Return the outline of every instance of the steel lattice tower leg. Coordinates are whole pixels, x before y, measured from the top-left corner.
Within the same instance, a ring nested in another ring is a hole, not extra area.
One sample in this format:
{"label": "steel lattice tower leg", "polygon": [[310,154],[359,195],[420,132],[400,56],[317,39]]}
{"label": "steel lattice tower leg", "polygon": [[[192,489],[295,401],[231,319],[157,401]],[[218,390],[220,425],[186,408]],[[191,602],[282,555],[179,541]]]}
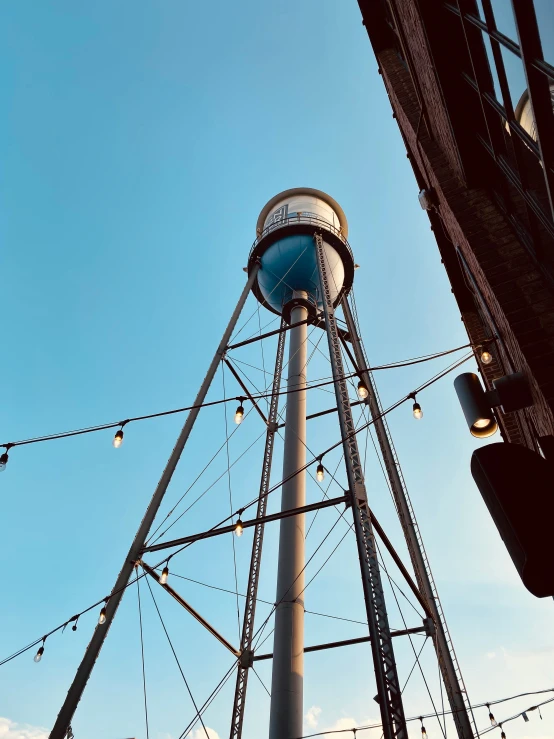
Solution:
{"label": "steel lattice tower leg", "polygon": [[383,729],[384,739],[408,739],[399,681],[394,655],[374,537],[369,510],[363,472],[344,372],[339,335],[329,285],[323,239],[319,233],[314,236],[330,356],[348,480],[351,495],[355,532],[360,563],[365,600]]}
{"label": "steel lattice tower leg", "polygon": [[[418,587],[428,606],[434,620],[435,628],[434,644],[443,680],[451,708],[458,735],[462,739],[471,739],[474,735],[470,721],[469,713],[471,709],[442,608],[412,506],[401,473],[396,455],[389,436],[388,427],[381,410],[372,376],[366,369],[368,365],[348,301],[345,297],[342,302],[344,315],[358,370],[368,390],[369,395],[367,400],[377,436],[398,515],[408,548]],[[479,734],[475,725],[475,734]]]}
{"label": "steel lattice tower leg", "polygon": [[[230,735],[230,739],[241,739],[249,668],[252,666],[252,644],[257,594],[260,570],[264,529],[264,523],[260,523],[255,526],[243,624],[240,648],[241,655],[239,659]],[[259,497],[256,518],[260,519],[264,517],[266,512],[275,434],[277,429],[279,395],[286,335],[284,322],[282,320],[278,343],[267,430]]]}
{"label": "steel lattice tower leg", "polygon": [[134,568],[135,562],[139,560],[149,532],[200,410],[232,334],[259,270],[259,264],[255,264],[251,270],[248,279],[196,397],[193,409],[189,413],[157,486],[122,567],[106,606],[106,621],[101,625],[97,625],[51,732],[50,739],[64,739],[109,630]]}

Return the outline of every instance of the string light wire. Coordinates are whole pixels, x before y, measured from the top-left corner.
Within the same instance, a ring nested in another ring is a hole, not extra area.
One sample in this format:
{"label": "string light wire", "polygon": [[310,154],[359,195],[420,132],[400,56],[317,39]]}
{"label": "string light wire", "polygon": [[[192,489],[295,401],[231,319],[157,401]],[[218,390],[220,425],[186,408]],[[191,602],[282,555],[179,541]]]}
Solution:
{"label": "string light wire", "polygon": [[[0,667],[26,652],[54,633],[65,628],[73,618],[64,622],[50,631],[43,637],[39,638],[0,661]],[[444,369],[418,388],[416,392],[420,392],[434,383],[473,357],[473,352]],[[79,613],[78,617],[83,615],[103,604],[106,599],[126,589],[136,581],[133,579],[119,589],[113,592],[108,596],[103,597]],[[299,474],[317,461],[317,456],[301,468],[292,473],[286,478],[270,488],[264,495],[267,496],[279,488],[288,480]],[[381,412],[378,417],[383,417],[401,405],[409,399],[408,395]],[[350,433],[353,435],[358,434],[374,423],[375,418]],[[215,530],[229,521],[233,517],[228,516],[213,526],[210,531]],[[321,453],[326,454],[344,443],[342,439]],[[243,512],[258,502],[259,495],[249,503],[241,508]],[[169,556],[175,556],[193,544],[194,541],[186,544],[178,550]],[[166,556],[152,569],[155,569],[168,560]],[[141,578],[146,575],[142,573],[136,577]]]}
{"label": "string light wire", "polygon": [[[365,731],[382,728],[382,723],[374,723],[356,727],[352,727],[347,729],[339,729],[322,731],[294,738],[296,739],[312,739],[316,737],[353,732]],[[414,716],[406,718],[406,722],[420,721],[422,719],[433,718],[437,717],[435,713]],[[498,723],[504,724],[518,718],[532,709],[528,708]],[[533,695],[536,693],[524,693],[518,695],[507,697],[499,700],[498,702],[504,702],[516,699],[524,695]],[[532,707],[533,710],[545,705],[554,701],[554,697]],[[498,726],[490,726],[479,733],[484,734],[498,729]],[[471,705],[471,709],[475,709],[485,707],[487,703]],[[443,715],[452,715],[456,711],[450,710],[446,710]],[[552,692],[554,688],[546,691],[537,691],[537,695],[544,692]]]}
{"label": "string light wire", "polygon": [[[525,709],[505,719],[503,719],[493,726],[489,726],[480,732],[480,734],[485,734],[496,729],[501,728],[505,724],[518,718],[522,717],[523,714],[540,708],[540,707],[548,704],[554,702],[554,697],[535,705]],[[528,695],[532,695],[535,693],[529,693]],[[549,692],[547,691],[538,691],[541,692]],[[509,698],[504,700],[510,700]]]}
{"label": "string light wire", "polygon": [[[122,421],[114,421],[68,431],[33,437],[12,442],[0,443],[0,447],[10,448],[73,437],[121,427]],[[198,409],[206,408],[234,401],[240,400],[240,396],[235,396],[224,399],[219,399],[198,404],[127,418],[124,423],[128,424],[182,413]],[[429,361],[478,345],[467,344],[458,347],[421,358],[367,368],[362,368],[359,372],[373,372],[381,370],[393,369]],[[309,390],[321,388],[335,383],[334,379],[330,378],[318,382],[308,383],[305,389]],[[254,400],[271,398],[271,393],[265,392],[251,396]],[[301,391],[298,389],[278,391],[277,395],[288,395]],[[341,379],[347,379],[358,375],[357,371],[346,375]],[[468,359],[474,356],[473,351]]]}

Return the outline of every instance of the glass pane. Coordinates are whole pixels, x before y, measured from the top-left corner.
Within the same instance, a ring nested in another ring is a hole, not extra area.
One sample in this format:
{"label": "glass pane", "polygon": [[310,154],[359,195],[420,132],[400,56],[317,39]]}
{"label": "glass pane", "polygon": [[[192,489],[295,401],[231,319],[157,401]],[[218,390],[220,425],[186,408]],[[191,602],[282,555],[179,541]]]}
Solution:
{"label": "glass pane", "polygon": [[544,170],[542,163],[537,156],[526,143],[522,141],[514,131],[513,135],[513,145],[518,146],[519,154],[519,170],[521,182],[528,193],[533,197],[535,202],[549,219],[552,219],[552,215],[549,202]]}
{"label": "glass pane", "polygon": [[534,0],[536,15],[543,49],[543,53],[545,60],[554,66],[554,5],[552,0]]}
{"label": "glass pane", "polygon": [[507,124],[504,121],[502,128],[502,130],[506,152],[505,155],[510,165],[515,172],[518,172],[518,167],[515,153],[514,148],[517,145],[518,141],[514,141],[514,138],[511,133]]}
{"label": "glass pane", "polygon": [[510,0],[491,0],[491,3],[497,27],[499,31],[517,43],[519,44],[517,30]]}
{"label": "glass pane", "polygon": [[526,77],[521,59],[501,45],[501,52],[505,67],[509,89],[514,109],[526,91]]}
{"label": "glass pane", "polygon": [[495,96],[498,101],[503,104],[502,96],[499,81],[496,67],[492,51],[492,47],[490,37],[483,31],[483,40],[488,60],[493,82]]}
{"label": "glass pane", "polygon": [[484,22],[485,20],[485,16],[482,3],[482,0],[476,0],[476,3],[478,7],[478,13],[480,17]]}

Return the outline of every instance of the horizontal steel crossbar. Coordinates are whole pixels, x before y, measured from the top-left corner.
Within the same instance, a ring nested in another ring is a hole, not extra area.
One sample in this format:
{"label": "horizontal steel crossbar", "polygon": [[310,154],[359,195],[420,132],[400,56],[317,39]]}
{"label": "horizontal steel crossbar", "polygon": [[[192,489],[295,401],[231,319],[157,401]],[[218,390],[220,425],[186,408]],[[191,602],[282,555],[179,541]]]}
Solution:
{"label": "horizontal steel crossbar", "polygon": [[[337,412],[337,406],[312,414],[306,416],[306,420],[310,420],[316,418],[333,413]],[[349,404],[353,407],[363,404],[366,401],[356,401]],[[280,423],[276,428],[281,428],[285,426],[285,423]]]}
{"label": "horizontal steel crossbar", "polygon": [[248,345],[269,337],[283,333],[291,329],[309,322],[309,318],[301,321],[290,324],[280,328],[254,337],[228,346],[226,350],[231,350],[236,349],[243,346]]}
{"label": "horizontal steel crossbar", "polygon": [[[296,508],[268,515],[262,518],[256,518],[241,522],[242,529],[253,527],[260,523],[264,523],[321,509],[349,502],[350,498],[350,494],[345,495]],[[180,538],[143,548],[143,553],[157,551],[194,542],[200,540],[234,532],[236,528],[236,524],[226,526],[217,528]]]}
{"label": "horizontal steel crossbar", "polygon": [[[353,645],[370,642],[371,638],[368,636],[345,640],[325,643],[322,644],[309,646],[304,648],[304,653],[307,653]],[[395,637],[421,633],[426,633],[426,626],[421,626],[403,630],[391,631],[391,637]],[[253,661],[259,661],[271,659],[273,658],[273,653],[266,653],[268,654],[254,655]]]}

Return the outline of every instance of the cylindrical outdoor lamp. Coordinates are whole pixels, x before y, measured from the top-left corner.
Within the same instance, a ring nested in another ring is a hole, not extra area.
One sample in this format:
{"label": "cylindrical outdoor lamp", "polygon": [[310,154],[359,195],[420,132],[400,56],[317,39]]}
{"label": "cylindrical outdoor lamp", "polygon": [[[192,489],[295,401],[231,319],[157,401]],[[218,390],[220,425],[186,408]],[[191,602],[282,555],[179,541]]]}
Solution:
{"label": "cylindrical outdoor lamp", "polygon": [[498,426],[495,417],[477,374],[471,373],[463,373],[454,379],[454,385],[471,434],[477,438],[486,438],[496,433]]}

